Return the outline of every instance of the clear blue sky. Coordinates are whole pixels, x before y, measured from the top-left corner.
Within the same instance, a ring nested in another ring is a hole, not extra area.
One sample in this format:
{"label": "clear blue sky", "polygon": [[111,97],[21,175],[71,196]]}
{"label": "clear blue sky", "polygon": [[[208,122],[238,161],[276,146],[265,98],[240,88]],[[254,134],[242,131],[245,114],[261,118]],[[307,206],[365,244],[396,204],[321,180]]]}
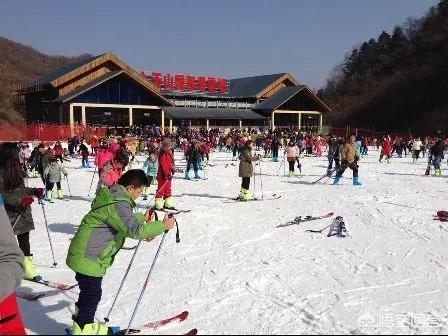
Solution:
{"label": "clear blue sky", "polygon": [[271,73],[290,72],[301,82],[317,89],[323,85],[331,69],[343,59],[345,53],[358,43],[376,36],[383,30],[390,31],[408,17],[420,17],[432,5],[437,4],[437,0],[223,0],[191,0],[153,1],[147,0],[109,1],[15,0],[0,0],[0,35],[34,47],[43,52],[51,54],[76,55],[83,53],[97,54],[111,51],[136,70],[189,73],[196,75],[216,75],[230,78]]}

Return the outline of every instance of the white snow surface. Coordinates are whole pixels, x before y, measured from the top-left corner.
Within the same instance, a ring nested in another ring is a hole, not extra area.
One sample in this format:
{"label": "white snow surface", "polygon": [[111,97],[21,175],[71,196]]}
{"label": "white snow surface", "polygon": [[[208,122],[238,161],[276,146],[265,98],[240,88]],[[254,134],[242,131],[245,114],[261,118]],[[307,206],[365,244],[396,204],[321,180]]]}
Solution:
{"label": "white snow surface", "polygon": [[[236,196],[239,192],[238,161],[231,165],[231,153],[214,153],[210,162],[216,166],[206,168],[207,181],[185,181],[179,172],[173,180],[173,191],[176,207],[193,211],[176,216],[180,226],[181,243],[175,243],[175,229],[170,232],[163,247],[134,322],[134,327],[188,310],[191,316],[184,322],[149,332],[153,334],[180,334],[197,327],[200,334],[306,334],[399,333],[404,334],[447,333],[448,311],[448,224],[433,220],[436,211],[447,208],[447,172],[445,163],[441,178],[424,176],[426,159],[414,165],[411,158],[393,159],[391,164],[377,162],[379,153],[373,149],[359,162],[361,186],[353,186],[350,168],[345,172],[342,185],[332,186],[329,179],[317,184],[310,183],[326,172],[327,158],[302,158],[303,177],[284,178],[281,163],[265,162],[261,163],[263,191],[266,199],[274,193],[283,196],[277,200],[266,200],[262,202],[224,203],[225,198]],[[71,284],[76,283],[73,272],[64,264],[71,238],[84,215],[88,212],[92,198],[87,196],[93,169],[79,169],[79,159],[67,163],[72,197],[45,206],[58,266],[54,269],[41,207],[36,203],[32,205],[36,229],[31,235],[31,246],[36,266],[45,279]],[[67,291],[55,290],[23,280],[21,290],[36,293],[46,293],[46,297],[34,302],[18,299],[28,334],[64,334],[64,328],[72,324],[71,317],[79,291],[78,287]],[[159,236],[151,242],[142,244],[111,318],[111,325],[126,327],[160,241]],[[121,250],[103,280],[103,293],[96,317],[100,322],[107,315],[133,251]],[[331,223],[330,218],[277,229],[278,224],[291,220],[297,215],[322,215],[330,212],[343,216],[349,233],[347,238],[326,237],[327,230],[321,234],[305,232],[306,229],[320,229]],[[261,198],[260,167],[256,166],[256,196]],[[180,153],[176,152],[177,166],[186,165]],[[30,186],[41,186],[41,179],[30,179]],[[124,246],[134,246],[137,242],[129,238]],[[68,196],[67,182],[63,181],[63,191]],[[144,157],[138,157],[140,163],[131,168],[141,167]],[[147,204],[140,198],[138,204]]]}

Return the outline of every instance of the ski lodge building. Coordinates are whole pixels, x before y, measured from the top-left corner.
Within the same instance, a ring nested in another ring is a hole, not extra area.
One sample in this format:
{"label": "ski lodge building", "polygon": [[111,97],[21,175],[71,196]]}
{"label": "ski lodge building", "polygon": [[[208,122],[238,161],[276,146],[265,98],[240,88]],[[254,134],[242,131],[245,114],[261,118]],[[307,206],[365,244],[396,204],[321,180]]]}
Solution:
{"label": "ski lodge building", "polygon": [[289,73],[283,73],[232,79],[176,74],[172,75],[153,71],[149,76],[143,72],[139,73],[128,66],[111,53],[105,53],[61,68],[39,78],[30,86],[18,88],[14,93],[16,108],[25,116],[27,123],[43,122],[50,123],[69,124],[73,130],[75,124],[126,127],[134,125],[146,126],[153,125],[172,131],[178,126],[185,125],[210,128],[221,127],[259,127],[271,129],[294,126],[306,131],[321,131],[323,114],[331,112],[322,100],[305,85],[301,85]]}

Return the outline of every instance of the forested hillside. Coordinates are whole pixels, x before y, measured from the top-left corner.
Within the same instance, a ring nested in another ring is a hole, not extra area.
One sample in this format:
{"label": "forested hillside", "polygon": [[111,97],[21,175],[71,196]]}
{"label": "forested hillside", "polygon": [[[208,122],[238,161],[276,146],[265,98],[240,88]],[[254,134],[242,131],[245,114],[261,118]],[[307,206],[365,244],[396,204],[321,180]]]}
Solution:
{"label": "forested hillside", "polygon": [[0,36],[0,124],[8,123],[13,124],[22,121],[22,117],[14,110],[10,93],[12,85],[26,85],[42,75],[52,71],[62,66],[76,61],[86,57],[90,57],[90,55],[82,55],[78,57],[52,56],[46,55],[30,47],[12,41]]}
{"label": "forested hillside", "polygon": [[440,128],[446,128],[448,124],[448,0],[442,0],[437,6],[430,8],[424,17],[416,19],[409,19],[389,33],[384,31],[376,38],[360,44],[347,54],[343,62],[336,67],[330,76],[324,88],[319,91],[319,95],[335,112],[328,122],[334,125],[358,127],[389,131],[410,131],[415,135],[424,132],[432,132]]}

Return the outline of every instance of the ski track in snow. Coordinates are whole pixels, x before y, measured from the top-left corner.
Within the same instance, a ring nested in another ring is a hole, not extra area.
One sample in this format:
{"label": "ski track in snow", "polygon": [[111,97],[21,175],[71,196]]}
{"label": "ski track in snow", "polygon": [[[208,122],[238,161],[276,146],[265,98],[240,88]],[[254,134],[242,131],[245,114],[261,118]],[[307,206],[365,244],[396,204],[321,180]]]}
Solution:
{"label": "ski track in snow", "polygon": [[[214,153],[212,159],[217,166],[205,168],[208,180],[196,182],[182,180],[183,174],[177,173],[173,185],[176,207],[192,212],[177,215],[180,227],[181,243],[176,245],[173,231],[167,238],[134,323],[134,327],[188,310],[191,314],[185,322],[165,327],[150,333],[157,334],[180,334],[197,327],[200,334],[361,333],[402,333],[411,334],[448,332],[448,254],[447,250],[448,228],[441,222],[433,220],[435,211],[446,208],[447,169],[443,164],[442,178],[425,177],[426,159],[415,165],[410,164],[411,158],[393,159],[391,164],[378,164],[378,151],[372,151],[359,162],[362,187],[351,186],[351,170],[346,171],[341,185],[332,187],[326,179],[314,185],[310,184],[325,172],[326,158],[302,158],[303,176],[295,178],[278,176],[280,163],[262,162],[264,195],[281,194],[281,199],[237,204],[226,204],[221,201],[239,192],[238,161],[233,167],[230,153]],[[74,273],[64,265],[69,242],[87,211],[94,196],[87,197],[93,170],[73,169],[79,166],[79,159],[67,163],[73,197],[68,201],[45,205],[58,265],[55,269],[51,267],[51,256],[41,209],[37,204],[32,204],[36,229],[31,235],[35,264],[45,279],[75,284]],[[28,334],[63,334],[66,326],[71,325],[71,317],[79,289],[60,291],[24,281],[21,290],[47,295],[34,303],[18,299]],[[157,238],[152,242],[142,244],[116,307],[111,316],[112,325],[126,326],[161,238]],[[103,281],[103,296],[97,312],[97,320],[102,321],[109,309],[133,251],[121,250]],[[349,233],[347,238],[326,237],[327,229],[321,234],[304,232],[308,229],[320,229],[330,224],[331,218],[276,229],[278,224],[291,220],[297,215],[321,215],[329,212],[343,216]],[[260,178],[257,174],[255,196],[261,197]],[[39,185],[39,179],[30,179],[30,186]],[[68,194],[67,182],[63,180],[63,191]],[[148,202],[138,199],[139,206],[144,206]],[[134,246],[136,242],[127,241],[126,246]],[[93,190],[98,182],[95,175]]]}

